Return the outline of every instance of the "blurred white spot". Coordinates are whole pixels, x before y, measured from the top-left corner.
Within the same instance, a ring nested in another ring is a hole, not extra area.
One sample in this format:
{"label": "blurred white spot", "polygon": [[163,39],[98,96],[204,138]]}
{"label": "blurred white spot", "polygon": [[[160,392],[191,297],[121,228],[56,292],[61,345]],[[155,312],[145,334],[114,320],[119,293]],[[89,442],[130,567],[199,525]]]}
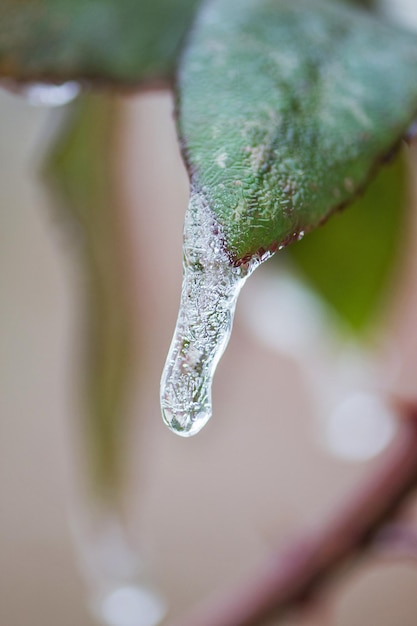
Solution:
{"label": "blurred white spot", "polygon": [[161,621],[165,614],[165,608],[163,603],[159,597],[149,589],[145,589],[132,586],[125,586],[112,591],[104,600],[101,609],[101,616],[109,626],[155,626]]}
{"label": "blurred white spot", "polygon": [[417,30],[417,6],[414,0],[380,0],[378,9],[385,13],[389,18],[396,21],[405,28],[410,29]]}
{"label": "blurred white spot", "polygon": [[323,436],[326,447],[336,456],[345,460],[356,461],[364,461],[376,456],[385,449],[394,437],[396,429],[395,418],[381,399],[373,394],[360,392],[350,395],[338,405],[325,424]]}
{"label": "blurred white spot", "polygon": [[59,85],[44,83],[19,83],[7,80],[3,80],[0,85],[12,94],[16,94],[24,99],[30,104],[36,106],[47,106],[51,107],[64,105],[75,99],[81,90],[81,86],[76,81],[69,81]]}
{"label": "blurred white spot", "polygon": [[309,354],[318,355],[324,347],[331,334],[331,325],[324,309],[317,297],[300,282],[284,271],[278,272],[276,268],[268,269],[259,268],[243,292],[242,297],[241,314],[248,328],[258,340],[269,348],[294,357]]}
{"label": "blurred white spot", "polygon": [[74,81],[70,81],[60,85],[56,85],[36,83],[24,87],[23,94],[29,103],[33,105],[48,106],[59,106],[67,104],[75,98],[80,93],[80,85]]}

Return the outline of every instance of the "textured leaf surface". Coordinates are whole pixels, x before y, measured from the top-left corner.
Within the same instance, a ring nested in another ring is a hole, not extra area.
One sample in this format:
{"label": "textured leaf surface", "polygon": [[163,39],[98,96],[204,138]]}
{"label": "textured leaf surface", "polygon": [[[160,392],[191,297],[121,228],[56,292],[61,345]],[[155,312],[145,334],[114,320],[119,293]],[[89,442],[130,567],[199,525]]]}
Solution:
{"label": "textured leaf surface", "polygon": [[338,207],[348,203],[366,183],[378,163],[404,132],[417,111],[417,38],[386,24],[367,11],[332,0],[213,0],[200,12],[182,62],[179,80],[179,124],[193,186],[204,194],[222,227],[226,246],[236,261],[264,249],[274,249],[297,238],[300,232],[314,228]]}
{"label": "textured leaf surface", "polygon": [[134,84],[144,80],[164,78],[172,74],[179,46],[199,0],[100,0],[3,0],[0,4],[0,76],[28,80],[64,81],[85,79],[102,82],[113,81],[124,84]]}
{"label": "textured leaf surface", "polygon": [[55,190],[57,201],[65,208],[68,225],[77,237],[72,238],[73,252],[78,254],[79,270],[85,290],[84,309],[81,316],[84,323],[82,342],[84,361],[79,379],[83,389],[82,416],[92,487],[106,498],[115,496],[121,484],[123,469],[123,444],[126,425],[126,405],[131,367],[131,324],[125,280],[126,274],[123,259],[120,222],[118,217],[113,168],[114,140],[118,126],[119,106],[117,98],[111,96],[95,95],[82,98],[75,104],[70,121],[51,153],[46,171],[49,180]]}
{"label": "textured leaf surface", "polygon": [[366,331],[381,311],[398,267],[403,237],[407,224],[406,200],[405,196],[407,171],[404,152],[391,163],[383,167],[367,188],[365,194],[352,203],[349,209],[336,215],[322,227],[309,234],[301,241],[288,248],[287,253],[302,275],[346,324],[348,328],[361,332]]}

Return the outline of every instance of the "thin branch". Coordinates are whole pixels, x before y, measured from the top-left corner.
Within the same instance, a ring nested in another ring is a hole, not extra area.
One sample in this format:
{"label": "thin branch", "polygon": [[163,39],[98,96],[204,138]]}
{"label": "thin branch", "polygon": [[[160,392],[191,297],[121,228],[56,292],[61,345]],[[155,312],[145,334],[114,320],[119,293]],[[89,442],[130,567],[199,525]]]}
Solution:
{"label": "thin branch", "polygon": [[377,534],[374,546],[377,555],[391,560],[396,559],[407,559],[417,561],[417,529],[415,525],[403,523],[390,524],[385,527]]}
{"label": "thin branch", "polygon": [[317,532],[297,542],[285,552],[273,555],[255,575],[239,588],[232,590],[222,598],[202,604],[181,619],[173,621],[169,626],[259,626],[267,620],[284,615],[288,610],[303,607],[342,566],[362,555],[365,548],[369,547],[384,525],[398,510],[412,490],[417,486],[417,407],[403,407],[404,417],[401,421],[398,435],[372,475],[359,489],[339,512]]}

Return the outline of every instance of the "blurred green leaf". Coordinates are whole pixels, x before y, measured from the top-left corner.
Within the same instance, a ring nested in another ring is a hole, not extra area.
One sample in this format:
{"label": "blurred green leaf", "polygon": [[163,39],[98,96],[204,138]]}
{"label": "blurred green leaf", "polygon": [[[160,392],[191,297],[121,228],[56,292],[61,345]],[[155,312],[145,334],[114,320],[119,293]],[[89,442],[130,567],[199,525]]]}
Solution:
{"label": "blurred green leaf", "polygon": [[73,107],[69,121],[51,154],[46,167],[46,174],[58,201],[65,209],[70,229],[77,237],[73,237],[74,251],[78,255],[80,282],[84,289],[85,305],[81,315],[83,324],[82,346],[85,359],[80,368],[80,382],[85,392],[81,427],[85,429],[89,468],[92,476],[92,486],[105,498],[114,497],[120,488],[122,481],[128,391],[132,361],[131,349],[132,345],[131,320],[123,252],[123,230],[120,218],[114,178],[114,142],[118,127],[120,103],[116,97],[107,95],[92,95],[78,100]]}
{"label": "blurred green leaf", "polygon": [[144,81],[170,77],[173,72],[180,44],[190,23],[199,0],[99,0],[3,0],[0,5],[0,76],[23,80],[64,82],[70,80],[86,80],[100,83],[113,82],[125,85],[134,85]]}
{"label": "blurred green leaf", "polygon": [[334,211],[352,201],[374,173],[377,166],[406,130],[417,109],[417,37],[383,22],[369,11],[331,0],[213,0],[204,6],[196,21],[181,66],[179,81],[179,125],[193,188],[204,195],[222,227],[225,244],[235,261],[265,250],[273,250],[298,238],[300,233],[315,228]]}
{"label": "blurred green leaf", "polygon": [[402,152],[394,161],[382,169],[368,187],[364,195],[356,200],[348,209],[336,215],[322,227],[309,234],[301,241],[288,248],[287,253],[301,274],[350,328],[361,332],[366,330],[378,314],[394,278],[405,232],[407,211],[405,197],[407,171],[405,157]]}

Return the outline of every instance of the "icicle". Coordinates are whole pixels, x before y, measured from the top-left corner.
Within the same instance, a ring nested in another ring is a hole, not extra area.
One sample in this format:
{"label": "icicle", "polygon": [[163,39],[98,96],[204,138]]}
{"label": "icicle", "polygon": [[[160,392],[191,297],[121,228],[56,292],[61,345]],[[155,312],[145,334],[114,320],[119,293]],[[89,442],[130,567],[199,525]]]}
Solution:
{"label": "icicle", "polygon": [[214,372],[230,338],[237,297],[246,279],[255,268],[271,254],[255,256],[249,262],[235,266],[223,246],[223,238],[218,225],[210,209],[200,194],[192,193],[185,220],[184,235],[183,287],[176,328],[161,380],[161,408],[164,421],[177,434],[186,437],[196,434],[207,423],[212,413],[211,389]]}

